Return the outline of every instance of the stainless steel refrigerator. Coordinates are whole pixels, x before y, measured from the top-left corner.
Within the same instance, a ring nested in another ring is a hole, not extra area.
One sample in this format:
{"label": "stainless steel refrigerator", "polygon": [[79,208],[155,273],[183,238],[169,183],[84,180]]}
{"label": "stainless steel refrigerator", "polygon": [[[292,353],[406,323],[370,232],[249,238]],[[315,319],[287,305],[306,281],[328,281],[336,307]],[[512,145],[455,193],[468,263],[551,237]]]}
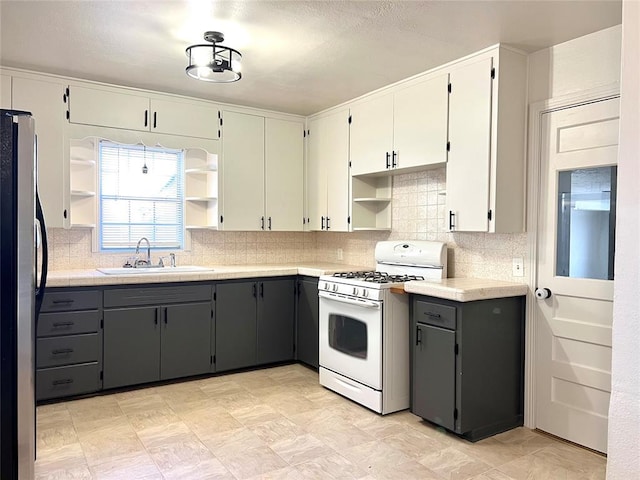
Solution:
{"label": "stainless steel refrigerator", "polygon": [[[37,147],[34,118],[27,112],[0,110],[0,347],[0,480],[30,480],[34,479],[35,441],[35,338],[37,317],[44,293],[47,259],[46,230],[36,187],[36,165]],[[37,255],[39,247],[42,253]]]}

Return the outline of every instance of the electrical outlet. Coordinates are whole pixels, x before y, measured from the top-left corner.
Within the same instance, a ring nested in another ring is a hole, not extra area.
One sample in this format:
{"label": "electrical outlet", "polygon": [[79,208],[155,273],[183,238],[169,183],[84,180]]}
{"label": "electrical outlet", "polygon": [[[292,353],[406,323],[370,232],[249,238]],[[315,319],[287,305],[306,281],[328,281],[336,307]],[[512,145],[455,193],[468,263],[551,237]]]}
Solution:
{"label": "electrical outlet", "polygon": [[338,247],[336,254],[337,252],[337,260],[343,260],[343,249],[339,248]]}
{"label": "electrical outlet", "polygon": [[524,275],[524,263],[523,258],[519,257],[514,257],[512,263],[512,268],[513,270],[512,275],[515,277],[523,277]]}

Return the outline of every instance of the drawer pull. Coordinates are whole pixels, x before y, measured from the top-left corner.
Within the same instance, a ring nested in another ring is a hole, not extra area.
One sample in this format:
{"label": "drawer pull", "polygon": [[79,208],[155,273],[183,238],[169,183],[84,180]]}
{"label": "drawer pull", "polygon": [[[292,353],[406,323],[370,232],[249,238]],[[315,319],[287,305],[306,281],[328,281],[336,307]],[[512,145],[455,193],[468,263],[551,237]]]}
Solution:
{"label": "drawer pull", "polygon": [[424,314],[430,317],[435,318],[441,318],[441,315],[436,313],[430,312],[424,312]]}
{"label": "drawer pull", "polygon": [[61,299],[59,300],[54,300],[51,302],[55,305],[64,304],[70,304],[74,303],[74,300],[72,299]]}
{"label": "drawer pull", "polygon": [[68,321],[64,322],[54,322],[53,325],[54,328],[60,327],[64,327],[73,326],[74,324],[75,323],[71,321]]}
{"label": "drawer pull", "polygon": [[54,380],[51,384],[55,386],[60,385],[70,384],[74,382],[75,381],[71,378],[66,378],[68,379]]}
{"label": "drawer pull", "polygon": [[64,348],[62,349],[57,349],[52,351],[52,354],[55,355],[68,354],[73,353],[74,350],[71,348]]}

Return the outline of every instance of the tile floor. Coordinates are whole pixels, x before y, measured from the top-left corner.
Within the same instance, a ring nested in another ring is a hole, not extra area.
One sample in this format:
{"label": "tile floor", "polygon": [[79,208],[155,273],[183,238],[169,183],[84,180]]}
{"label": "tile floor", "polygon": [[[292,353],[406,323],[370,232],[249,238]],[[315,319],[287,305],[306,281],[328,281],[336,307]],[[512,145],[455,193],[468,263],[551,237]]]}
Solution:
{"label": "tile floor", "polygon": [[316,372],[300,365],[288,365],[255,371],[232,374],[48,405],[38,407],[36,479],[204,480],[209,479],[386,479],[463,480],[557,479],[568,480],[605,478],[606,459],[522,427],[475,443],[469,443],[424,422],[407,411],[380,416],[318,385]]}

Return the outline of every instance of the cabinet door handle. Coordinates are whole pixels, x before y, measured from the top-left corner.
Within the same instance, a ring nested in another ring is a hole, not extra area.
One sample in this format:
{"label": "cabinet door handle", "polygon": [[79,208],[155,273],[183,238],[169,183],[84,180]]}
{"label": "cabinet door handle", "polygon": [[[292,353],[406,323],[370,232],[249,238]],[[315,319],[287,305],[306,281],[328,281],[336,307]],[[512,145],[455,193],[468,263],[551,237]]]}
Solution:
{"label": "cabinet door handle", "polygon": [[327,215],[326,220],[326,230],[328,231],[330,228],[330,219]]}
{"label": "cabinet door handle", "polygon": [[74,352],[75,351],[71,348],[63,348],[61,349],[57,349],[52,351],[52,354],[55,355],[69,354]]}
{"label": "cabinet door handle", "polygon": [[420,327],[421,326],[416,326],[416,346],[421,344],[422,340],[422,333]]}
{"label": "cabinet door handle", "polygon": [[254,283],[253,286],[253,297],[256,298],[257,298],[257,284]]}
{"label": "cabinet door handle", "polygon": [[62,327],[66,327],[75,325],[73,321],[67,321],[65,322],[54,322],[52,326],[55,328]]}
{"label": "cabinet door handle", "polygon": [[454,212],[450,210],[449,213],[449,229],[452,230],[455,228],[454,220],[455,214]]}
{"label": "cabinet door handle", "polygon": [[74,380],[72,378],[68,378],[66,379],[56,380],[52,382],[52,385],[55,386],[60,385],[69,384],[73,383]]}
{"label": "cabinet door handle", "polygon": [[157,112],[154,112],[153,117],[153,128],[155,129],[157,126]]}
{"label": "cabinet door handle", "polygon": [[263,215],[261,218],[261,230],[264,230],[265,228],[265,219]]}
{"label": "cabinet door handle", "polygon": [[51,302],[55,305],[70,305],[74,303],[74,300],[72,299],[62,299],[58,300],[54,300]]}
{"label": "cabinet door handle", "polygon": [[393,151],[392,156],[392,168],[396,168],[397,166],[397,152],[395,151]]}
{"label": "cabinet door handle", "polygon": [[155,309],[155,313],[154,324],[157,325],[158,325],[158,319],[159,309],[157,308]]}
{"label": "cabinet door handle", "polygon": [[324,230],[325,228],[325,218],[323,215],[321,218],[321,230]]}
{"label": "cabinet door handle", "polygon": [[148,110],[145,110],[144,117],[144,126],[147,127],[148,125]]}
{"label": "cabinet door handle", "polygon": [[268,220],[268,230],[271,230],[272,228],[272,219],[269,215]]}
{"label": "cabinet door handle", "polygon": [[436,313],[430,312],[422,312],[426,315],[432,318],[441,318],[441,315]]}
{"label": "cabinet door handle", "polygon": [[386,152],[386,168],[389,169],[390,167],[390,156],[389,152]]}
{"label": "cabinet door handle", "polygon": [[168,307],[164,307],[164,321],[165,325],[168,324]]}
{"label": "cabinet door handle", "polygon": [[264,284],[262,281],[260,284],[260,297],[263,298],[264,298]]}

